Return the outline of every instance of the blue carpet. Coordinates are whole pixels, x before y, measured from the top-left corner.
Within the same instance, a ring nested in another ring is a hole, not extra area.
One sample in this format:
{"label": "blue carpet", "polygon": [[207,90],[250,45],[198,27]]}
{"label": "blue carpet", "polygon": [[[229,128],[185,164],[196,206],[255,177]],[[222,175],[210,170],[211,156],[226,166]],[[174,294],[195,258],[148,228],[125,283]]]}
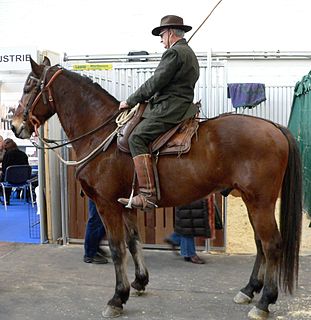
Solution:
{"label": "blue carpet", "polygon": [[11,204],[7,207],[7,211],[5,211],[4,205],[0,204],[0,241],[5,242],[11,242],[34,243],[40,243],[40,223],[39,216],[36,214],[37,210],[36,206],[32,208],[31,204],[25,203],[24,200],[16,199],[11,199]]}

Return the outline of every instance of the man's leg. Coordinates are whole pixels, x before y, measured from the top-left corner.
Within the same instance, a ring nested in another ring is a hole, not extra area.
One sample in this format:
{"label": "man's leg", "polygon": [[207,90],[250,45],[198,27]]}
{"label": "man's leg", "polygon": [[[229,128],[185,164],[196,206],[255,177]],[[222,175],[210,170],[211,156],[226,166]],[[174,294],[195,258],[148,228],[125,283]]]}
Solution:
{"label": "man's leg", "polygon": [[195,255],[196,254],[195,247],[194,237],[190,236],[181,236],[180,245],[181,256],[186,257],[191,257]]}
{"label": "man's leg", "polygon": [[181,245],[181,241],[182,237],[181,235],[175,232],[173,232],[168,239],[172,241],[175,245],[179,246]]}
{"label": "man's leg", "polygon": [[[129,146],[133,159],[139,187],[140,193],[134,197],[131,202],[132,207],[146,210],[156,208],[156,189],[151,156],[149,152],[149,144],[153,141],[161,134],[167,131],[175,125],[155,121],[154,119],[143,119],[133,131],[129,138]],[[121,198],[117,200],[124,205],[129,205],[130,199],[125,198]]]}
{"label": "man's leg", "polygon": [[164,239],[164,242],[171,246],[171,250],[176,254],[178,255],[177,251],[177,247],[181,246],[180,245],[181,239],[181,235],[175,232],[173,232],[170,236]]}
{"label": "man's leg", "polygon": [[88,220],[86,228],[85,238],[84,245],[84,261],[88,263],[106,263],[109,261],[104,257],[98,255],[98,251],[100,242],[103,238],[105,234],[105,230],[103,224],[97,211],[95,203],[89,198],[89,205]]}
{"label": "man's leg", "polygon": [[183,236],[181,237],[181,241],[180,248],[181,254],[184,258],[186,262],[187,261],[197,264],[202,264],[206,263],[202,259],[198,257],[196,253],[194,237],[192,236]]}

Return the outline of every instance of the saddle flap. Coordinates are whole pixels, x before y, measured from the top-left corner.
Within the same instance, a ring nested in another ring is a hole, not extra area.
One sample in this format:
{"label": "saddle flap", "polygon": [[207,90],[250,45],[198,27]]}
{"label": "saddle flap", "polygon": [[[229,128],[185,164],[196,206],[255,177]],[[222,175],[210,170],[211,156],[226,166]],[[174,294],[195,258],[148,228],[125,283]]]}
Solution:
{"label": "saddle flap", "polygon": [[191,140],[193,136],[197,131],[199,127],[199,121],[195,118],[190,118],[192,119],[187,119],[178,125],[156,139],[152,145],[152,152],[155,152],[159,150],[159,155],[170,154],[179,154],[186,153],[190,150],[191,146]]}
{"label": "saddle flap", "polygon": [[122,151],[127,153],[131,152],[130,151],[128,143],[128,139],[133,130],[141,120],[142,119],[142,115],[146,107],[146,104],[140,104],[137,110],[134,114],[132,118],[122,127],[118,133],[117,142],[118,148]]}

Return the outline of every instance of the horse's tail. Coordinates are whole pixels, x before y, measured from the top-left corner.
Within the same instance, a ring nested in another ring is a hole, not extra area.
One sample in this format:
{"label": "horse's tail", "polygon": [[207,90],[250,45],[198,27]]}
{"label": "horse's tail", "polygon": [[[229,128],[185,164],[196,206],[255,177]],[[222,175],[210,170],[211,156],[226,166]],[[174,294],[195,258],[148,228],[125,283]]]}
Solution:
{"label": "horse's tail", "polygon": [[280,127],[280,129],[287,139],[289,146],[289,151],[288,162],[282,185],[281,198],[280,221],[280,231],[282,239],[282,255],[280,263],[279,282],[284,291],[288,291],[291,295],[295,283],[297,286],[299,263],[299,254],[301,234],[302,216],[302,172],[300,154],[296,141],[290,131],[284,127]]}

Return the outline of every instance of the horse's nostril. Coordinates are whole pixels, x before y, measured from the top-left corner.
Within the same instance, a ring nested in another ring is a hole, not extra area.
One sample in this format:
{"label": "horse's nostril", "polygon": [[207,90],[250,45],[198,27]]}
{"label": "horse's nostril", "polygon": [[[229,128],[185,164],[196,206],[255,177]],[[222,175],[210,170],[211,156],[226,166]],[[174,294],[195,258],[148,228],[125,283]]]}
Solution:
{"label": "horse's nostril", "polygon": [[11,125],[11,130],[14,132],[12,133],[16,133],[16,129],[14,125]]}

